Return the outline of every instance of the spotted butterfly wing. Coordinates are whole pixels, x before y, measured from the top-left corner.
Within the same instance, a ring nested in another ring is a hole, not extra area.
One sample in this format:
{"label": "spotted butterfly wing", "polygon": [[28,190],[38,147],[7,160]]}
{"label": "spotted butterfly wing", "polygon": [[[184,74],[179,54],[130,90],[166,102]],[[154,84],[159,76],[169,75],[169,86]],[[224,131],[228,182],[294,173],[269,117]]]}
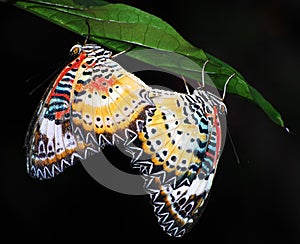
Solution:
{"label": "spotted butterfly wing", "polygon": [[156,216],[160,225],[166,233],[172,236],[179,237],[185,234],[195,223],[199,218],[204,208],[204,203],[207,198],[211,188],[221,151],[221,146],[223,143],[222,134],[225,130],[221,131],[221,122],[224,118],[225,105],[219,99],[201,89],[196,89],[192,95],[189,95],[159,90],[154,90],[150,91],[150,97],[155,105],[153,112],[146,117],[143,129],[139,134],[139,139],[145,154],[141,159],[134,162],[133,166],[140,169],[142,175],[145,180],[145,189],[150,195],[154,210]]}
{"label": "spotted butterfly wing", "polygon": [[112,145],[118,144],[123,145],[125,150],[136,157],[141,153],[140,149],[131,144],[137,137],[137,133],[142,127],[145,115],[149,107],[153,106],[152,102],[148,97],[148,91],[150,88],[135,76],[124,69],[117,63],[109,58],[104,61],[100,61],[92,66],[89,66],[79,75],[74,88],[74,97],[71,104],[71,113],[73,129],[77,142],[83,145],[84,150],[78,151],[83,158],[98,152],[101,148],[107,144]]}
{"label": "spotted butterfly wing", "polygon": [[118,138],[124,144],[130,144],[130,139],[137,136],[138,122],[143,115],[145,109],[151,102],[145,97],[148,87],[135,76],[127,72],[118,64],[110,59],[112,53],[94,44],[87,44],[83,46],[75,45],[70,52],[78,56],[64,68],[55,80],[51,83],[42,99],[29,127],[25,142],[26,150],[27,170],[30,176],[42,179],[50,178],[62,172],[68,167],[72,165],[79,159],[84,159],[100,150],[107,144],[114,144]]}

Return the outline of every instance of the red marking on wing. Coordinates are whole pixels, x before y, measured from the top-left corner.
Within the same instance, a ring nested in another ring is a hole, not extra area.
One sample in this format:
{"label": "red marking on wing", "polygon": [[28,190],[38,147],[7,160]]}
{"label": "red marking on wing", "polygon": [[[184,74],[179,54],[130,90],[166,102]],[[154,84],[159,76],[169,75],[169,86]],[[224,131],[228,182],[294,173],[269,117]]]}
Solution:
{"label": "red marking on wing", "polygon": [[214,126],[216,129],[216,154],[214,160],[214,166],[216,166],[219,156],[220,149],[221,145],[221,130],[220,123],[219,119],[217,115],[218,115],[218,111],[216,105],[214,108],[214,119],[213,117],[214,122]]}
{"label": "red marking on wing", "polygon": [[91,92],[97,90],[97,91],[101,91],[105,93],[108,93],[108,88],[110,88],[113,84],[115,81],[116,80],[112,78],[108,79],[104,78],[106,77],[95,77],[92,82],[90,82],[87,86],[88,90],[89,88]]}
{"label": "red marking on wing", "polygon": [[[206,152],[206,154],[208,157],[215,158],[215,155],[212,154],[208,152]],[[215,161],[214,160],[214,162],[215,162]]]}
{"label": "red marking on wing", "polygon": [[[58,84],[62,79],[66,73],[70,71],[71,69],[78,68],[82,63],[82,62],[86,57],[86,53],[81,53],[77,58],[70,63],[71,65],[67,65],[62,71],[56,79],[54,83],[53,87],[46,100],[46,103],[49,103],[51,99],[51,97],[55,95],[55,89]],[[74,80],[69,81],[72,83],[73,83]],[[66,98],[69,99],[68,95]]]}
{"label": "red marking on wing", "polygon": [[62,119],[65,114],[70,112],[70,108],[69,106],[66,110],[57,112],[55,114],[55,119],[60,119],[58,120]]}

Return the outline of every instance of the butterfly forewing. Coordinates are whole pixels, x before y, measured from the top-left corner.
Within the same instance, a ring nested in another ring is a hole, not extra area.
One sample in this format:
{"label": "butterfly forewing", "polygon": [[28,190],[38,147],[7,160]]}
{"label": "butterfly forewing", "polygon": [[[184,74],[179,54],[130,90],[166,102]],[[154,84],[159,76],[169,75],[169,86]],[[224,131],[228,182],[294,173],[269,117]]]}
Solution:
{"label": "butterfly forewing", "polygon": [[84,158],[97,152],[107,144],[113,145],[117,144],[129,147],[131,141],[137,137],[137,132],[140,128],[139,123],[143,124],[146,109],[153,105],[147,96],[148,87],[136,77],[125,70],[117,63],[110,59],[106,59],[95,64],[95,65],[88,68],[78,76],[74,91],[74,96],[71,103],[71,113],[73,130],[77,141],[81,146],[78,153]]}
{"label": "butterfly forewing", "polygon": [[71,49],[78,51],[77,57],[63,69],[57,78],[48,88],[33,119],[29,128],[26,141],[27,155],[27,169],[30,176],[42,179],[51,178],[73,164],[78,159],[85,159],[90,155],[99,151],[106,144],[113,144],[118,140],[124,145],[130,143],[130,137],[137,137],[139,119],[143,117],[144,111],[147,106],[151,106],[151,102],[146,96],[148,87],[135,76],[127,72],[119,65],[110,59],[111,53],[94,44],[87,44],[84,46],[76,45]]}

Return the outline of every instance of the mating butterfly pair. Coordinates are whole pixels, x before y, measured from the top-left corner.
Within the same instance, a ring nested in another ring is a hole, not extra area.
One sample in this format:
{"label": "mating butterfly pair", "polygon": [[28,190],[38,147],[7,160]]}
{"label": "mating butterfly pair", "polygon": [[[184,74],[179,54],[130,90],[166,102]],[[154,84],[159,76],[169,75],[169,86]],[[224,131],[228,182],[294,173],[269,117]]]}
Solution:
{"label": "mating butterfly pair", "polygon": [[120,140],[125,148],[137,147],[132,142],[137,141],[143,154],[133,155],[132,167],[139,169],[141,175],[145,181],[145,190],[150,196],[159,224],[167,234],[177,237],[184,235],[195,223],[200,216],[212,184],[220,155],[224,129],[221,122],[225,116],[226,109],[222,100],[201,88],[196,88],[192,95],[155,89],[148,86],[135,76],[128,72],[112,59],[112,53],[94,44],[76,45],[71,49],[71,54],[76,56],[73,61],[66,66],[48,88],[40,103],[33,119],[30,125],[26,139],[27,156],[27,170],[30,176],[41,179],[48,179],[60,173],[80,159],[85,159],[89,156],[100,151],[106,144],[113,145]]}

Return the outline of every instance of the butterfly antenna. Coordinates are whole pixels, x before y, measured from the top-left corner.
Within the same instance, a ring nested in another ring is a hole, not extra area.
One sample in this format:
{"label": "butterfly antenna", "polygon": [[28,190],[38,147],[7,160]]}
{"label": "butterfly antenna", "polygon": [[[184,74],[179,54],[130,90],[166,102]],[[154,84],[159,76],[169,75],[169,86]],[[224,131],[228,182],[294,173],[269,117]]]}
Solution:
{"label": "butterfly antenna", "polygon": [[[44,80],[44,81],[40,83],[28,93],[30,97],[36,90],[38,90],[41,86],[42,88],[43,83],[44,85],[48,79]],[[28,83],[30,82],[26,80],[26,83]]]}
{"label": "butterfly antenna", "polygon": [[236,149],[235,145],[233,141],[233,139],[229,130],[228,126],[227,125],[227,130],[230,142],[232,146],[233,151],[236,158],[237,164],[240,164],[240,160]]}
{"label": "butterfly antenna", "polygon": [[84,43],[84,47],[86,45],[90,37],[90,32],[91,28],[90,30],[90,25],[88,21],[86,20],[85,22],[88,28],[87,36],[86,37]]}
{"label": "butterfly antenna", "polygon": [[[66,64],[66,62],[61,63],[54,71],[52,71],[50,75],[47,75],[49,76],[37,85],[28,93],[30,97],[35,91],[36,91],[40,88],[45,84],[47,83],[48,84],[53,78]],[[35,78],[31,77],[26,80],[26,84],[30,85],[28,84]]]}
{"label": "butterfly antenna", "polygon": [[207,64],[209,61],[210,60],[206,60],[203,65],[202,67],[201,76],[202,88],[206,87],[205,86],[204,75],[205,77],[205,68]]}
{"label": "butterfly antenna", "polygon": [[30,97],[35,91],[36,91],[40,88],[41,88],[43,84],[45,84],[48,79],[45,80],[38,85],[34,88],[28,93]]}
{"label": "butterfly antenna", "polygon": [[229,82],[235,75],[235,73],[233,73],[233,74],[229,76],[230,77],[226,80],[223,90],[222,101],[224,101],[226,93],[227,87],[227,86]]}

